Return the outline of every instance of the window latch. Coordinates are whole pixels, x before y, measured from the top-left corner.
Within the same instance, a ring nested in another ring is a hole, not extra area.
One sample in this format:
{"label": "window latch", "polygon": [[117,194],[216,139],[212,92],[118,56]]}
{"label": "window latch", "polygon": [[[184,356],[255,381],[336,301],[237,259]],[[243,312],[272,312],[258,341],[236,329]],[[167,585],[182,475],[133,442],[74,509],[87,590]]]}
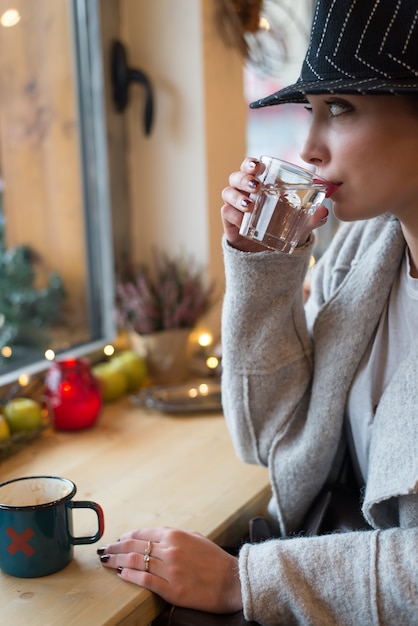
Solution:
{"label": "window latch", "polygon": [[122,112],[126,109],[128,102],[128,93],[130,83],[135,82],[144,87],[145,93],[144,118],[144,131],[148,137],[151,133],[154,115],[153,92],[151,83],[147,75],[141,70],[128,67],[126,51],[124,45],[119,41],[114,41],[112,45],[111,56],[111,73],[113,93],[113,100],[115,107],[118,112]]}

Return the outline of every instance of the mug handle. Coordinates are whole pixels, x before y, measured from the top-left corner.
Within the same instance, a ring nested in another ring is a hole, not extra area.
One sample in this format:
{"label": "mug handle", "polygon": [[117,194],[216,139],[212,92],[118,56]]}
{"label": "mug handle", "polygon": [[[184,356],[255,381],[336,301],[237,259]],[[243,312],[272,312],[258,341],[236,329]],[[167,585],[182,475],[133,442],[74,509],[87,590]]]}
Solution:
{"label": "mug handle", "polygon": [[101,506],[95,502],[89,501],[67,501],[67,506],[72,509],[89,508],[95,511],[98,519],[98,530],[94,535],[85,537],[74,537],[70,534],[70,540],[73,545],[87,544],[91,544],[97,542],[101,538],[104,533],[104,514]]}

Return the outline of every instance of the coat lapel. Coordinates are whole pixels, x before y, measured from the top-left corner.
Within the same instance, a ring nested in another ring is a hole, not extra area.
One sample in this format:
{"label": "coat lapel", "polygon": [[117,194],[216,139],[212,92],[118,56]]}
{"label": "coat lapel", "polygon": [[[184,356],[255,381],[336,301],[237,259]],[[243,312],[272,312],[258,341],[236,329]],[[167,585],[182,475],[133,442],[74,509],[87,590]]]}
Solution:
{"label": "coat lapel", "polygon": [[352,249],[347,251],[347,263],[338,255],[336,266],[332,268],[332,272],[345,274],[336,278],[329,297],[318,312],[313,329],[314,351],[314,372],[308,413],[303,424],[298,422],[289,427],[288,431],[272,448],[276,475],[283,478],[277,497],[282,523],[291,529],[299,521],[300,507],[294,500],[294,491],[290,486],[295,482],[289,474],[292,467],[293,477],[300,472],[304,477],[304,481],[298,483],[298,495],[307,508],[318,490],[328,479],[341,439],[347,394],[360,361],[372,336],[387,300],[405,249],[405,242],[398,221],[393,221],[384,229],[376,234],[353,258]]}
{"label": "coat lapel", "polygon": [[321,385],[321,396],[318,401],[331,407],[334,415],[343,414],[347,394],[360,361],[370,341],[386,303],[405,250],[405,242],[397,222],[393,222],[390,228],[382,232],[365,252],[354,258],[351,267],[341,285],[319,313],[314,328],[315,354],[315,368],[314,395],[316,396],[315,385]]}
{"label": "coat lapel", "polygon": [[[314,375],[307,427],[303,434],[304,444],[310,452],[306,459],[312,459],[312,468],[305,466],[308,473],[312,473],[323,482],[327,480],[341,440],[347,395],[360,361],[372,337],[386,303],[405,250],[405,242],[398,223],[394,221],[388,228],[378,235],[372,245],[355,257],[341,285],[324,305],[318,314],[314,327]],[[322,463],[318,466],[318,458],[322,458]]]}
{"label": "coat lapel", "polygon": [[370,522],[382,527],[390,526],[397,522],[397,508],[389,509],[386,502],[396,497],[418,492],[418,412],[416,395],[418,376],[418,340],[416,340],[406,358],[401,364],[384,392],[378,407],[372,429],[367,486],[365,496],[365,513]]}

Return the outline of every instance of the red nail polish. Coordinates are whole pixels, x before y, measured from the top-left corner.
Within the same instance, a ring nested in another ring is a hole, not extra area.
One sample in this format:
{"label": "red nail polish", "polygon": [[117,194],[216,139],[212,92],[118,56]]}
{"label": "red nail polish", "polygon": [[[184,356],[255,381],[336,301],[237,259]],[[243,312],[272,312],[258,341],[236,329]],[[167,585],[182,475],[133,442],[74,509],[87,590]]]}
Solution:
{"label": "red nail polish", "polygon": [[101,555],[100,557],[100,561],[104,563],[107,563],[109,561],[110,557],[110,555]]}

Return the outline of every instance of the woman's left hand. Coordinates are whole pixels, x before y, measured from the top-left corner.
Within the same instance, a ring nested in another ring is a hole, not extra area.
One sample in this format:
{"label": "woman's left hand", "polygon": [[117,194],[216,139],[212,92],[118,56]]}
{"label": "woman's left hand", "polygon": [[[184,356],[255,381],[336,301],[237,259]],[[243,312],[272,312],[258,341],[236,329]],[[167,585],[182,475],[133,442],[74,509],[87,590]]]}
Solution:
{"label": "woman's left hand", "polygon": [[101,561],[105,567],[116,569],[121,578],[146,588],[162,597],[166,601],[174,605],[216,613],[232,613],[242,609],[241,587],[238,572],[238,560],[199,533],[180,530],[166,527],[157,529],[139,529],[123,535],[118,542],[103,547],[98,550]]}

